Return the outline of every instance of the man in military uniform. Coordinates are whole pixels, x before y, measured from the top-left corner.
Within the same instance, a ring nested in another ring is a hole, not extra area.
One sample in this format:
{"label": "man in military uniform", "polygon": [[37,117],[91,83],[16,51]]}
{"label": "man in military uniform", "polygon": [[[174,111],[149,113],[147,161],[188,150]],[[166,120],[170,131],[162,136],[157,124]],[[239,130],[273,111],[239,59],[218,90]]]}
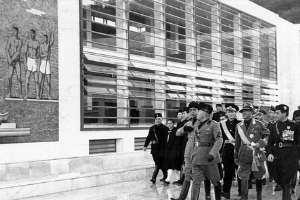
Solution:
{"label": "man in military uniform", "polygon": [[187,117],[187,121],[184,126],[177,130],[176,135],[178,136],[187,135],[188,140],[186,144],[184,156],[184,170],[183,168],[184,179],[179,198],[171,198],[171,200],[185,200],[188,194],[188,193],[190,186],[192,168],[191,165],[191,156],[193,147],[193,143],[191,141],[194,136],[193,132],[195,127],[197,125],[196,121],[197,122],[198,104],[193,101],[189,103],[188,109],[189,107],[189,112]]}
{"label": "man in military uniform", "polygon": [[297,115],[298,117],[300,114],[300,104],[298,107],[298,110],[294,111],[292,120],[294,121]]}
{"label": "man in military uniform", "polygon": [[273,162],[273,177],[276,183],[280,185],[283,190],[282,197],[283,200],[291,200],[291,182],[297,171],[299,164],[299,151],[298,147],[300,143],[300,135],[298,127],[295,123],[288,119],[289,109],[288,105],[281,104],[276,106],[276,111],[274,116],[276,121],[275,125],[271,127],[271,132],[270,136],[268,140],[268,149],[269,153],[268,160],[269,162]]}
{"label": "man in military uniform", "polygon": [[260,108],[258,109],[257,110],[256,115],[256,119],[260,121],[266,126],[267,126],[268,122],[267,123],[264,119],[264,117],[266,114],[265,110],[264,110]]}
{"label": "man in military uniform", "polygon": [[226,110],[227,120],[221,122],[220,125],[222,132],[223,142],[222,161],[224,166],[224,170],[223,187],[222,196],[227,199],[230,199],[230,192],[232,184],[233,177],[235,176],[235,170],[236,166],[234,160],[234,156],[235,132],[236,126],[240,121],[236,119],[236,112],[239,111],[239,107],[237,105],[229,103],[225,105]]}
{"label": "man in military uniform", "polygon": [[215,200],[221,200],[221,190],[220,177],[218,165],[221,161],[219,152],[222,146],[222,135],[219,124],[217,122],[210,119],[213,108],[209,105],[204,103],[200,103],[198,107],[198,113],[197,117],[198,123],[194,130],[195,136],[190,140],[194,143],[194,148],[192,152],[192,160],[191,158],[192,166],[192,174],[193,184],[192,189],[191,200],[198,200],[200,192],[200,186],[201,182],[205,180],[205,176],[211,181],[215,188]]}
{"label": "man in military uniform", "polygon": [[215,122],[219,122],[220,121],[220,117],[225,115],[225,112],[222,111],[222,105],[220,104],[216,104],[216,110],[217,110],[213,115],[212,120],[217,121]]}
{"label": "man in military uniform", "polygon": [[157,182],[156,181],[156,178],[160,169],[161,169],[163,173],[163,177],[162,182],[167,176],[167,171],[161,167],[164,155],[165,141],[166,136],[168,133],[168,128],[164,125],[162,123],[162,114],[160,113],[155,113],[154,117],[155,119],[155,125],[151,126],[143,148],[144,151],[146,151],[149,144],[151,141],[151,153],[155,164],[155,168],[151,179],[149,180],[153,183]]}
{"label": "man in military uniform", "polygon": [[257,200],[262,200],[262,181],[261,179],[266,172],[264,165],[264,161],[266,161],[266,157],[263,151],[260,150],[260,148],[264,148],[267,143],[267,138],[269,134],[269,130],[259,121],[251,117],[254,111],[251,104],[245,104],[240,111],[243,115],[244,121],[240,122],[237,126],[235,132],[235,151],[234,155],[235,161],[239,166],[238,171],[238,175],[241,180],[241,200],[248,200],[248,183],[249,177],[252,171],[256,181]]}

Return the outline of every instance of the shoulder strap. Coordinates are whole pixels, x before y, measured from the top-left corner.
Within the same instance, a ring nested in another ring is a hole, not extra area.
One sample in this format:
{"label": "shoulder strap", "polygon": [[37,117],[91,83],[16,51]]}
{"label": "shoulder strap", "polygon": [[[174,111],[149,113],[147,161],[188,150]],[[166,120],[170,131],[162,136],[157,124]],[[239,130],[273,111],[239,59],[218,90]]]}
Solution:
{"label": "shoulder strap", "polygon": [[221,123],[224,131],[228,139],[232,142],[236,141],[235,140],[230,133],[228,129],[225,121],[222,121]]}
{"label": "shoulder strap", "polygon": [[242,140],[245,144],[247,144],[248,147],[253,150],[252,146],[250,146],[250,142],[247,137],[246,137],[244,132],[240,126],[237,126],[238,130],[238,132]]}
{"label": "shoulder strap", "polygon": [[275,125],[277,134],[278,134],[281,140],[283,140],[283,139],[279,132],[278,128],[278,124],[276,123]]}
{"label": "shoulder strap", "polygon": [[153,128],[154,135],[157,141],[158,141],[157,134],[156,136],[155,125]]}

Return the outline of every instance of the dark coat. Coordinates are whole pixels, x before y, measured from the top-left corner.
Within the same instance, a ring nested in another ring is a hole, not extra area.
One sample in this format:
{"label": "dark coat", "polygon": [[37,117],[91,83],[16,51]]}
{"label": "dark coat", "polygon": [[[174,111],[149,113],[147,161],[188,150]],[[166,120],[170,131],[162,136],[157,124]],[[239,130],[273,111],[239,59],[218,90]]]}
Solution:
{"label": "dark coat", "polygon": [[163,159],[165,147],[165,142],[166,136],[168,132],[168,128],[165,125],[161,124],[159,125],[155,125],[151,126],[149,130],[148,135],[145,142],[144,147],[147,147],[151,141],[151,153],[153,157],[153,159],[156,165],[161,165]]}
{"label": "dark coat", "polygon": [[[232,144],[225,143],[226,140],[228,140],[228,138],[225,133],[224,128],[222,123],[220,123],[221,130],[222,132],[223,142],[222,155],[221,153],[222,161],[223,165],[224,163],[224,169],[225,171],[227,167],[230,168],[234,168],[235,165],[234,160],[234,145]],[[236,126],[240,121],[236,119],[235,119],[232,121],[226,120],[225,125],[226,125],[229,132],[234,139],[235,137],[235,132]]]}
{"label": "dark coat", "polygon": [[176,136],[176,134],[177,128],[174,127],[173,129],[168,131],[168,135],[166,137],[166,142],[165,146],[166,146],[164,154],[163,165],[162,163],[162,168],[167,169],[173,169],[180,170],[181,168],[182,163],[181,154],[181,150],[183,139],[182,135],[181,137]]}
{"label": "dark coat", "polygon": [[223,116],[225,116],[225,112],[221,111],[219,112],[217,112],[213,114],[212,120],[217,121],[215,122],[219,122],[220,121],[220,117]]}
{"label": "dark coat", "polygon": [[[274,160],[272,164],[273,165],[271,173],[276,183],[280,185],[284,185],[288,184],[290,180],[294,177],[299,167],[298,160],[299,162],[299,150],[300,138],[299,127],[295,123],[290,120],[283,122],[278,122],[269,129],[271,133],[268,140],[268,152],[274,156]],[[283,134],[286,130],[294,131],[294,137],[293,141],[285,138]],[[290,143],[294,145],[291,147],[280,148],[278,143]],[[276,128],[276,127],[278,128],[278,133]]]}
{"label": "dark coat", "polygon": [[[182,164],[184,160],[184,155],[186,146],[188,139],[187,135],[181,135],[183,136],[179,136],[177,137],[182,137],[183,142],[182,140],[181,153]],[[183,127],[186,123],[187,122],[189,121],[185,120],[184,121],[180,121],[178,122],[176,127],[177,129],[177,130]]]}

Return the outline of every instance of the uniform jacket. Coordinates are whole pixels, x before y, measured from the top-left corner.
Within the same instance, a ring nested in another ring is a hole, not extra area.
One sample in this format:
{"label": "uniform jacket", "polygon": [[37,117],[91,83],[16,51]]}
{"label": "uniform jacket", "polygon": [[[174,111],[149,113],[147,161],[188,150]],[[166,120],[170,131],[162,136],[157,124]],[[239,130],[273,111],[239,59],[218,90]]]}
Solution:
{"label": "uniform jacket", "polygon": [[[273,167],[274,172],[272,174],[276,183],[284,185],[288,183],[290,179],[292,179],[296,173],[299,166],[298,162],[299,160],[299,150],[300,138],[299,127],[295,123],[290,120],[283,122],[277,122],[272,126],[270,128],[270,135],[268,141],[268,152],[274,156]],[[283,134],[287,130],[294,131],[294,136],[293,140],[286,139]],[[280,141],[282,143],[291,143],[294,145],[291,147],[286,147],[280,148],[279,145]],[[278,169],[276,168],[280,168],[281,174],[277,173]],[[277,133],[276,126],[277,126],[279,134]],[[280,166],[277,164],[280,163]]]}
{"label": "uniform jacket", "polygon": [[[192,164],[201,165],[209,165],[219,163],[221,162],[220,156],[219,152],[222,146],[223,141],[222,139],[222,135],[219,124],[216,121],[212,120],[208,120],[200,129],[197,125],[195,129],[195,134],[189,142],[191,142],[192,143],[194,147],[192,153]],[[209,142],[213,143],[213,146],[195,146],[195,145],[197,141],[200,142],[205,142],[209,143]],[[207,155],[209,154],[213,155],[214,159],[213,161],[209,162],[207,160]],[[198,134],[198,138],[197,139],[196,134]]]}
{"label": "uniform jacket", "polygon": [[189,126],[194,127],[194,129],[197,125],[197,122],[195,118],[188,120],[185,125],[179,129],[177,130],[176,134],[177,136],[181,136],[185,134],[187,134],[188,140],[186,144],[184,156],[186,158],[191,158],[192,151],[193,147],[193,143],[189,141],[194,137],[194,131],[190,132],[185,132],[184,130],[184,126]]}
{"label": "uniform jacket", "polygon": [[253,118],[247,130],[244,123],[244,121],[241,121],[237,126],[235,132],[235,141],[236,139],[235,146],[235,153],[234,157],[237,158],[239,163],[252,163],[253,159],[253,152],[247,145],[243,144],[243,142],[238,132],[238,127],[240,126],[250,143],[252,142],[257,143],[259,144],[259,148],[256,148],[255,150],[257,153],[261,153],[260,148],[262,148],[266,147],[267,143],[267,139],[264,140],[263,138],[267,138],[270,132],[269,131],[263,124],[263,123]]}
{"label": "uniform jacket", "polygon": [[[165,139],[168,132],[168,129],[165,125],[161,124],[159,125],[155,125],[151,126],[149,130],[148,135],[145,142],[144,147],[147,147],[151,141],[151,154],[157,154],[164,150],[165,148]],[[156,133],[156,137],[155,135]]]}
{"label": "uniform jacket", "polygon": [[[228,138],[225,133],[224,128],[222,124],[223,123],[220,123],[220,127],[222,132],[223,143],[222,156],[223,162],[227,162],[225,161],[229,159],[227,158],[234,158],[234,145],[230,145],[226,144],[225,146],[225,140],[228,140]],[[240,121],[236,119],[235,119],[231,121],[227,120],[226,121],[225,123],[229,132],[234,139],[235,137],[235,133],[236,125],[241,122]]]}

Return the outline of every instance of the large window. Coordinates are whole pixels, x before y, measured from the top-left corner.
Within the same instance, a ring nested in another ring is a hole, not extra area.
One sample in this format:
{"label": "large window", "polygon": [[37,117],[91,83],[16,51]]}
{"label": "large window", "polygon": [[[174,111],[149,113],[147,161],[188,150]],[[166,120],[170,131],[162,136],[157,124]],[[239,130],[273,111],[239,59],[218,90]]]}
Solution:
{"label": "large window", "polygon": [[[162,113],[164,118],[176,118],[176,110],[187,105],[192,100],[210,103],[218,103],[248,101],[262,103],[266,101],[270,103],[276,102],[276,87],[263,89],[266,94],[260,91],[260,85],[264,85],[265,81],[276,84],[277,78],[276,53],[276,27],[262,20],[213,0],[130,0],[126,1],[116,0],[82,0],[81,11],[82,65],[82,128],[111,128],[120,127],[124,128],[141,127],[147,127],[154,122],[153,117],[154,113],[158,112]],[[229,81],[225,77],[233,77],[236,83],[230,84],[221,81]],[[253,82],[255,91],[250,90],[250,86]]]}

